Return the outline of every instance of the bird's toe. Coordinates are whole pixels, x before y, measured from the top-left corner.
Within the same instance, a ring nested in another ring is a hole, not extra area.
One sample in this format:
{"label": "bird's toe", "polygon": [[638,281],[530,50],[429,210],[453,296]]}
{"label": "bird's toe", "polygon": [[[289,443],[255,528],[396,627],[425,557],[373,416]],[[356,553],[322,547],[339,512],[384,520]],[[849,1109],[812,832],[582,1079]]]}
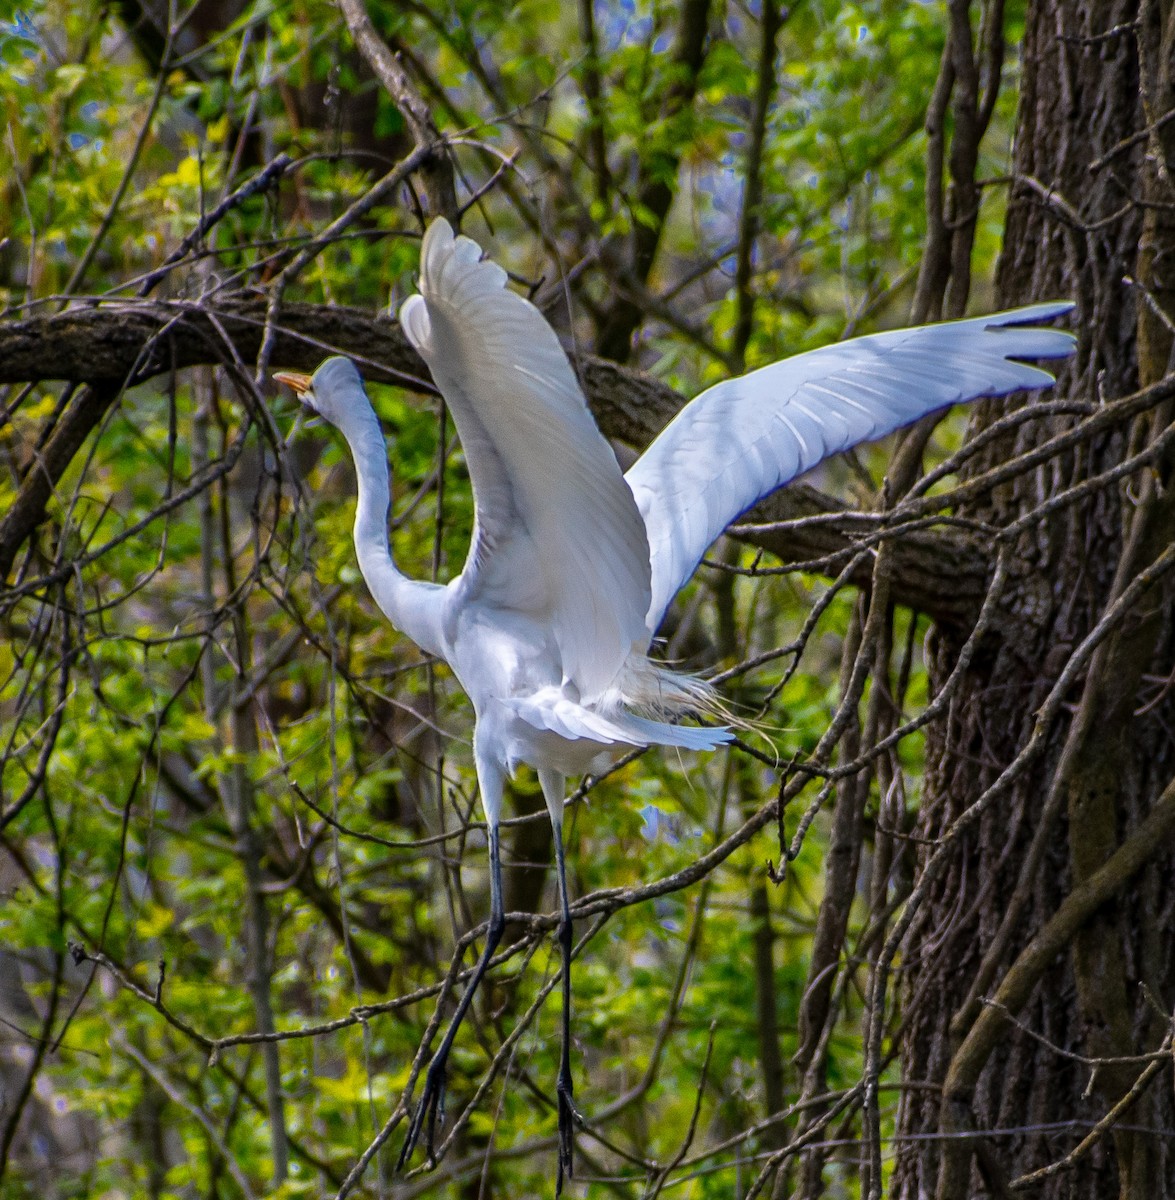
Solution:
{"label": "bird's toe", "polygon": [[420,1099],[415,1108],[396,1166],[396,1171],[401,1171],[409,1160],[423,1133],[427,1160],[429,1166],[435,1165],[435,1136],[438,1119],[443,1123],[444,1115],[445,1077],[443,1063],[438,1069],[438,1064],[434,1062],[426,1073],[425,1086]]}

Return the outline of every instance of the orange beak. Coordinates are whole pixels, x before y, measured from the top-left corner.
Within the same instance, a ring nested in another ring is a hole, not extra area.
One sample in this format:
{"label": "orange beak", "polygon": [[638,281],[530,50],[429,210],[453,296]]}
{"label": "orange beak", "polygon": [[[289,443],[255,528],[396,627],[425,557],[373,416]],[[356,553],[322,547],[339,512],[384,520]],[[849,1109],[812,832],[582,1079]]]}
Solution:
{"label": "orange beak", "polygon": [[284,384],[291,388],[299,397],[310,389],[312,380],[310,375],[296,372],[275,372],[273,378],[276,382]]}

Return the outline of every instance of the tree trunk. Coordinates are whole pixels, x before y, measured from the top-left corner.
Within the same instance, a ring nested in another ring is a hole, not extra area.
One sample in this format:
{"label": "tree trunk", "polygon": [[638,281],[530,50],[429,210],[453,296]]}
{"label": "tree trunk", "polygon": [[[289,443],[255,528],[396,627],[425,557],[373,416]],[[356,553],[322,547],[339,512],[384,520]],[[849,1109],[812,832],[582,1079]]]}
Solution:
{"label": "tree trunk", "polygon": [[[1169,406],[1163,405],[1024,474],[963,511],[1001,530],[1036,512],[1009,546],[1013,561],[997,619],[954,693],[945,718],[928,731],[926,784],[917,829],[924,864],[960,815],[980,799],[1036,733],[1043,746],[960,839],[913,921],[903,949],[902,1075],[911,1087],[899,1107],[894,1197],[1004,1195],[1013,1181],[1065,1158],[1137,1083],[1146,1062],[1087,1062],[1151,1053],[1162,1045],[1175,992],[1174,856],[1169,838],[1159,838],[1127,876],[1099,871],[1156,807],[1173,774],[1175,717],[1171,575],[1123,603],[1111,631],[1068,684],[1051,723],[1036,718],[1074,653],[1114,603],[1175,541],[1169,454],[1064,506],[1038,512],[1050,498],[1121,463],[1155,440],[1171,422]],[[1078,301],[1079,355],[1062,375],[1057,394],[1095,403],[1120,397],[1167,374],[1170,326],[1147,305],[1165,306],[1170,293],[1172,188],[1156,120],[1171,110],[1167,77],[1171,16],[1130,3],[1102,6],[1047,0],[1029,8],[1023,51],[1023,89],[999,287],[1000,306],[1069,295]],[[1140,1097],[1089,1148],[1018,1194],[1075,1197],[1175,1195],[1174,1117],[1169,1075],[1152,1070]],[[1027,424],[972,459],[972,475],[1044,442],[1071,422],[1056,418]],[[930,641],[932,683],[940,690],[957,661],[964,636],[943,628]],[[988,403],[972,418],[974,434],[1024,400]],[[1061,951],[1041,958],[1042,934],[1064,928]],[[1089,884],[1106,884],[1109,901],[1080,908]]]}

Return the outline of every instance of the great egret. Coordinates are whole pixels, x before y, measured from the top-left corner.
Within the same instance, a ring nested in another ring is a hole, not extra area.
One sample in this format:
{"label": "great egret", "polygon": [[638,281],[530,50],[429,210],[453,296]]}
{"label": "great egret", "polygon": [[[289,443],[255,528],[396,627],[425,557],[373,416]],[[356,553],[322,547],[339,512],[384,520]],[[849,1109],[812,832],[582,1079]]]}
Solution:
{"label": "great egret", "polygon": [[408,580],[393,563],[388,541],[389,477],[385,440],[354,363],[340,356],[326,360],[312,375],[275,374],[344,435],[359,478],[354,541],[361,571],[379,607],[399,630],[450,666],[475,707],[474,760],[489,833],[491,912],[483,953],[432,1062],[399,1159],[403,1166],[424,1131],[430,1160],[448,1053],[504,929],[498,824],[505,778],[522,762],[535,767],[554,829],[561,921],[562,1045],[557,1087],[560,1145],[557,1189],[572,1171],[573,1091],[569,1057],[571,924],[562,837],[565,778],[585,772],[600,755],[653,744],[708,751],[730,739],[727,729],[677,726],[672,717],[707,707],[709,688],[646,657],[667,605],[723,529],[754,502],[831,455],[957,402],[1051,385],[1051,374],[1012,359],[1060,359],[1072,354],[1074,338],[1064,331],[1023,327],[1068,313],[1069,302],[1039,304],[987,317],[872,335],[825,347],[716,385],[689,403],[625,475],[589,412],[575,374],[550,324],[528,300],[507,289],[504,269],[484,259],[479,245],[436,218],[422,239],[419,291],[400,308],[401,326],[424,360],[454,417],[476,499],[472,543],[462,573],[446,585]]}

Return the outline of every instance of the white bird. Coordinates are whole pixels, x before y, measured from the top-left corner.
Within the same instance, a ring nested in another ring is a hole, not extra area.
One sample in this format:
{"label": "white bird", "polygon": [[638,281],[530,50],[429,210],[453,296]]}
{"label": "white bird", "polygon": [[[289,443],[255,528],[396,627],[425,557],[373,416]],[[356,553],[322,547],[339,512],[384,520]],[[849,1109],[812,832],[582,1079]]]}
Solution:
{"label": "white bird", "polygon": [[1051,374],[1013,359],[1062,359],[1073,353],[1074,337],[1060,330],[1023,327],[1070,312],[1070,302],[1039,304],[991,316],[866,336],[812,351],[711,387],[686,406],[625,475],[589,412],[579,382],[553,329],[530,302],[507,288],[505,270],[483,258],[479,245],[436,218],[423,238],[418,292],[400,308],[401,327],[425,361],[454,418],[471,478],[476,508],[472,542],[462,573],[446,585],[410,580],[394,564],[388,543],[389,478],[386,442],[354,363],[331,357],[313,375],[275,374],[344,435],[359,478],[354,541],[361,572],[384,615],[423,650],[446,661],[473,702],[474,760],[489,834],[491,913],[482,956],[430,1066],[399,1160],[403,1165],[424,1131],[430,1160],[449,1049],[504,929],[498,829],[504,782],[522,762],[535,767],[554,829],[561,923],[563,1029],[557,1091],[560,1140],[558,1189],[572,1169],[573,1093],[569,1054],[571,924],[562,837],[566,776],[583,774],[598,757],[652,744],[707,751],[729,740],[729,730],[675,725],[672,717],[708,708],[709,687],[649,659],[648,650],[668,605],[723,529],[757,500],[834,454],[958,402],[1052,385]]}

